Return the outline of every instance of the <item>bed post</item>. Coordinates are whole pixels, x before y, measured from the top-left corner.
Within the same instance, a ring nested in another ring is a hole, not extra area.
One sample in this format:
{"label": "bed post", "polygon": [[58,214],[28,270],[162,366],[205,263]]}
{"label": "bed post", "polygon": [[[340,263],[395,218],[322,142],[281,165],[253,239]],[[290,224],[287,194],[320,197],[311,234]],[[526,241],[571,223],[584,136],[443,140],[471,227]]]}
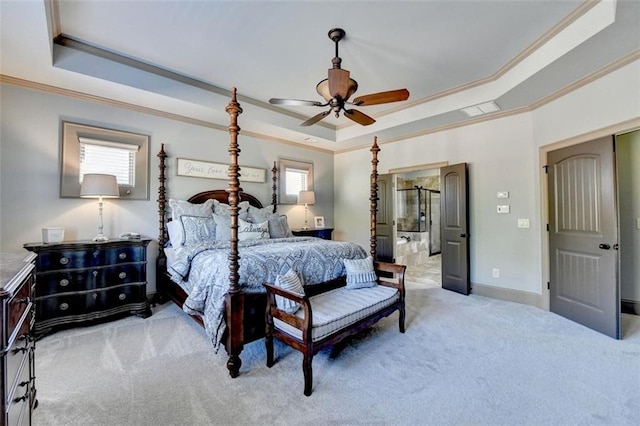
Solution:
{"label": "bed post", "polygon": [[228,151],[230,156],[229,177],[228,199],[230,208],[231,228],[230,251],[229,256],[230,286],[226,298],[227,343],[226,348],[228,355],[227,367],[232,378],[237,377],[242,363],[239,355],[243,348],[243,301],[239,286],[239,261],[240,257],[238,253],[238,210],[240,188],[238,158],[240,151],[238,144],[238,134],[240,129],[237,123],[237,116],[243,112],[236,98],[236,88],[233,87],[231,99],[225,110],[230,116],[230,123],[228,130],[230,134],[230,142]]}
{"label": "bed post", "polygon": [[167,259],[164,251],[164,247],[167,240],[166,221],[166,186],[165,188],[166,177],[165,173],[166,169],[165,159],[168,157],[164,149],[164,143],[162,143],[160,152],[156,155],[159,159],[159,167],[158,205],[159,224],[158,247],[158,255],[156,261],[156,293],[151,303],[164,303],[164,299],[166,290],[163,275],[166,270],[166,265]]}
{"label": "bed post", "polygon": [[272,179],[273,183],[272,188],[272,197],[273,213],[276,213],[277,209],[277,175],[278,169],[276,165],[276,161],[274,161],[274,164],[272,170],[271,168],[272,174]]}
{"label": "bed post", "polygon": [[377,217],[378,187],[377,180],[378,176],[377,169],[377,165],[379,162],[377,158],[380,149],[377,144],[377,137],[374,137],[374,141],[371,150],[373,157],[371,162],[372,166],[372,170],[370,184],[370,207],[371,217],[370,230],[371,234],[370,241],[370,252],[371,256],[375,261],[377,250],[377,238],[376,231]]}

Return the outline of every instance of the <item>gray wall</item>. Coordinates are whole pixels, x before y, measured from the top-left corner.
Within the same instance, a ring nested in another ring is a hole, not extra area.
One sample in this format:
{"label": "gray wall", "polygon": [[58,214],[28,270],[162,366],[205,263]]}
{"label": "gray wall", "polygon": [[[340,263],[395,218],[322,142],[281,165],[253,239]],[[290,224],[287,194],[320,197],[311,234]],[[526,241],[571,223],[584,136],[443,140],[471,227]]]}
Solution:
{"label": "gray wall", "polygon": [[619,229],[620,239],[620,277],[621,299],[640,303],[640,228],[640,200],[640,130],[633,132],[619,135],[616,139],[618,182]]}
{"label": "gray wall", "polygon": [[[183,199],[203,190],[227,188],[227,180],[221,180],[176,176],[176,158],[180,157],[229,164],[228,149],[229,136],[227,132],[122,109],[103,104],[85,101],[10,85],[1,84],[0,179],[0,252],[21,251],[23,243],[42,241],[41,228],[45,226],[61,226],[65,228],[65,240],[91,239],[97,233],[98,219],[97,200],[59,198],[61,121],[65,120],[151,135],[150,158],[150,201],[107,199],[104,205],[104,226],[107,236],[115,237],[124,232],[133,231],[157,239],[159,226],[157,208],[158,162],[157,154],[163,142],[168,155],[168,198]],[[281,157],[314,163],[316,204],[309,207],[309,216],[324,216],[327,226],[333,226],[333,154],[243,136],[241,131],[239,138],[241,165],[268,169],[266,183],[242,183],[243,190],[257,196],[265,206],[271,203],[271,170],[274,161]],[[279,212],[287,214],[291,227],[301,227],[304,223],[304,206],[287,205],[279,207]],[[154,264],[157,253],[157,245],[154,241],[148,250],[150,266]],[[155,269],[149,266],[149,291],[155,290]],[[239,123],[241,128],[243,116],[239,115]]]}

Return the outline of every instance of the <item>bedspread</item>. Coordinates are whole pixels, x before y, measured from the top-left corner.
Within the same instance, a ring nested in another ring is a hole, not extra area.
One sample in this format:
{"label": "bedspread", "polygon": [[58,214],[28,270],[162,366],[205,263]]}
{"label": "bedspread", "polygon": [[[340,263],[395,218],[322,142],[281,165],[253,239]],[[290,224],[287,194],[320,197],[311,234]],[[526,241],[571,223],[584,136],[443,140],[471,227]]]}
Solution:
{"label": "bedspread", "polygon": [[[275,282],[276,275],[283,274],[289,269],[294,270],[300,277],[305,286],[321,283],[346,275],[342,259],[364,259],[368,253],[356,243],[325,240],[313,237],[291,237],[293,238],[265,239],[238,242],[239,259],[239,287],[244,292],[265,292],[262,282]],[[206,331],[217,352],[226,327],[224,321],[225,297],[230,287],[228,258],[230,245],[229,241],[215,241],[204,243],[180,250],[177,254],[176,259],[169,271],[173,278],[189,295],[183,306],[183,310],[190,314],[198,314],[203,317]]]}

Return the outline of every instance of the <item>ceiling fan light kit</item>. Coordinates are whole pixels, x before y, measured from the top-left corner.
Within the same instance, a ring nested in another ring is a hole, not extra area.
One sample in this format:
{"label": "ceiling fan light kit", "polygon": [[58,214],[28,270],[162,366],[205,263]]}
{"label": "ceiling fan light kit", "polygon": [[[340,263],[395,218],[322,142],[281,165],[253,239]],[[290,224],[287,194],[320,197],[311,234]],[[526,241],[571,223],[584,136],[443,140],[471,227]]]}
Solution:
{"label": "ceiling fan light kit", "polygon": [[350,77],[350,71],[341,68],[342,60],[339,56],[338,45],[345,35],[345,31],[339,28],[335,28],[329,31],[328,36],[335,44],[335,56],[332,60],[332,67],[328,71],[328,77],[317,84],[316,90],[325,102],[291,99],[271,98],[269,102],[276,105],[329,107],[329,109],[322,112],[301,123],[301,126],[309,126],[316,123],[324,118],[332,112],[334,112],[336,119],[342,110],[345,117],[361,125],[369,125],[376,122],[373,118],[357,110],[345,108],[345,105],[362,106],[368,106],[407,100],[410,92],[406,89],[402,89],[375,93],[358,97],[350,103],[349,98],[358,90],[358,83]]}

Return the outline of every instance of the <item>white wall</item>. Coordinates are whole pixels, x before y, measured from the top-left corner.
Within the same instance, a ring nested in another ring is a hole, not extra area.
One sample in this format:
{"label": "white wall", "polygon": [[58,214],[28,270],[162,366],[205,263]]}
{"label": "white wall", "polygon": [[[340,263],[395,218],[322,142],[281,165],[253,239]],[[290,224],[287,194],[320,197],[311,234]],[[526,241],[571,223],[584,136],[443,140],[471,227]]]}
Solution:
{"label": "white wall", "polygon": [[[177,176],[175,170],[177,156],[229,164],[228,150],[229,133],[221,131],[104,105],[4,84],[1,89],[0,178],[0,252],[21,251],[24,243],[42,241],[41,230],[42,226],[61,226],[65,228],[65,240],[91,239],[97,233],[98,209],[96,200],[59,198],[61,120],[77,122],[150,135],[150,201],[105,199],[104,224],[106,234],[113,237],[127,231],[135,231],[155,239],[158,235],[157,193],[158,183],[158,152],[162,142],[169,156],[167,160],[168,190],[167,197],[180,199],[204,190],[227,188],[227,181]],[[317,203],[310,207],[309,216],[323,215],[328,226],[333,225],[333,159],[331,154],[243,136],[241,131],[239,138],[241,165],[268,169],[266,183],[242,183],[243,190],[258,197],[264,205],[271,204],[271,168],[278,157],[313,162]],[[288,215],[291,227],[301,227],[304,223],[304,206],[286,205],[279,208],[279,212]],[[148,251],[148,291],[155,291],[155,261],[158,246],[154,240]],[[242,114],[238,121],[242,128]]]}
{"label": "white wall", "polygon": [[[541,181],[542,165],[538,157],[541,147],[568,139],[579,137],[604,128],[640,118],[640,60],[630,64],[531,112],[387,144],[379,140],[381,149],[378,168],[380,174],[388,173],[389,169],[446,161],[450,164],[467,162],[469,166],[470,196],[470,232],[471,282],[542,295],[547,290],[543,278],[543,250],[544,236],[541,212]],[[369,248],[369,180],[371,169],[371,154],[367,148],[335,155],[335,213],[338,238],[355,241]],[[511,206],[511,214],[496,215],[496,191],[509,191],[509,199],[503,201]],[[516,218],[530,218],[530,229],[517,229]],[[497,279],[491,277],[491,268],[500,268],[501,276]]]}

